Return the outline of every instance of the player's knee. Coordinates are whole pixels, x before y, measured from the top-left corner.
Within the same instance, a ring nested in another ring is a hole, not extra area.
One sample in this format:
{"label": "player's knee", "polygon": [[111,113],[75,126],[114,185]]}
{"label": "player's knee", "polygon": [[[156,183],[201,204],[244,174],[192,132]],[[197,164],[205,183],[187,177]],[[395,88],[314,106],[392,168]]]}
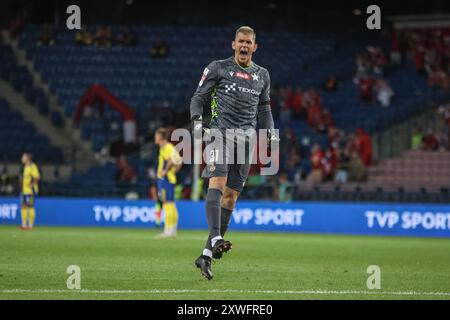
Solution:
{"label": "player's knee", "polygon": [[209,179],[209,188],[212,189],[217,189],[223,192],[224,192],[227,180],[227,178],[225,177],[214,177]]}

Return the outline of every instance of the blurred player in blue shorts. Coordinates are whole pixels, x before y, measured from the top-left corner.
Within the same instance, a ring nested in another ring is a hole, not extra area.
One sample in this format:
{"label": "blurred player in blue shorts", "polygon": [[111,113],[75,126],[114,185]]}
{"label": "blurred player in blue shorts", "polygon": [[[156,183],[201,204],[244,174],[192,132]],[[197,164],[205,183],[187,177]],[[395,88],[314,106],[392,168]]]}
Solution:
{"label": "blurred player in blue shorts", "polygon": [[176,172],[182,167],[182,159],[172,143],[169,142],[169,133],[167,129],[161,128],[155,132],[155,144],[159,146],[159,152],[157,174],[157,183],[158,199],[162,202],[162,206],[164,211],[164,232],[159,237],[163,238],[176,236],[178,219],[178,212],[174,201],[175,185],[177,181]]}
{"label": "blurred player in blue shorts", "polygon": [[22,219],[21,229],[25,230],[29,230],[34,227],[35,217],[36,215],[34,206],[35,200],[39,190],[38,183],[40,179],[40,173],[38,168],[36,164],[32,162],[32,155],[28,153],[24,153],[21,159],[23,166],[23,171],[21,179],[21,221]]}

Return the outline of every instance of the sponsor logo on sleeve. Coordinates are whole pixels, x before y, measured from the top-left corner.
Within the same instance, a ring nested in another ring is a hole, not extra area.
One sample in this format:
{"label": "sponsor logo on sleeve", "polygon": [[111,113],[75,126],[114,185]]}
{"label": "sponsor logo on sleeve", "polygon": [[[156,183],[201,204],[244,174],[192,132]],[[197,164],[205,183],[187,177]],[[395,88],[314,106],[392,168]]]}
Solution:
{"label": "sponsor logo on sleeve", "polygon": [[203,85],[204,81],[210,70],[207,68],[205,68],[201,77],[201,79],[199,83],[199,87]]}

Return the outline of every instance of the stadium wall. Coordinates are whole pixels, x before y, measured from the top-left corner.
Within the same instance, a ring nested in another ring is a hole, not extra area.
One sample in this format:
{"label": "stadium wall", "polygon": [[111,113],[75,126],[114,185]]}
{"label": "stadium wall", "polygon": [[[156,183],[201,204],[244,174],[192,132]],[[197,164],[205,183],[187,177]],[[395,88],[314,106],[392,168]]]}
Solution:
{"label": "stadium wall", "polygon": [[[241,201],[236,208],[231,223],[231,230],[290,232],[375,235],[413,236],[424,237],[450,237],[450,205],[396,204],[363,203],[301,202],[284,203],[257,201]],[[131,227],[152,228],[154,220],[154,202],[142,200],[134,201],[95,199],[53,198],[39,198],[36,202],[36,225],[55,226],[117,227]],[[179,229],[207,229],[204,211],[204,202],[178,201],[177,206],[180,213]],[[20,201],[16,198],[0,198],[0,224],[9,225],[20,225]]]}

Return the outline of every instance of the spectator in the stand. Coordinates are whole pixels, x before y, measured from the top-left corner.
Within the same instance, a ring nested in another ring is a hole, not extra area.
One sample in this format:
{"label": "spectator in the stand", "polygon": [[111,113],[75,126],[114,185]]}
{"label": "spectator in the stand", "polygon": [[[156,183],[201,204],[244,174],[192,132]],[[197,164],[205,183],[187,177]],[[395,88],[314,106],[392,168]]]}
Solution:
{"label": "spectator in the stand", "polygon": [[359,78],[359,83],[360,97],[363,102],[370,102],[372,99],[373,84],[374,82],[371,76],[367,75],[363,75],[360,80]]}
{"label": "spectator in the stand", "polygon": [[318,183],[322,182],[323,176],[323,166],[322,161],[324,157],[324,154],[318,144],[314,144],[312,148],[311,159],[311,163],[312,169],[310,174],[308,177],[308,181],[314,183]]}
{"label": "spectator in the stand", "polygon": [[161,39],[162,38],[157,38],[154,43],[152,48],[150,52],[151,57],[156,58],[162,58],[167,56],[169,52],[169,48],[166,42]]}
{"label": "spectator in the stand", "polygon": [[291,86],[286,88],[281,88],[280,93],[282,99],[281,120],[287,124],[292,118],[299,119],[303,118],[303,93],[301,88],[299,87],[294,90]]}
{"label": "spectator in the stand", "polygon": [[411,145],[412,149],[416,149],[420,148],[422,144],[423,138],[422,128],[420,127],[415,127],[414,130],[411,140]]}
{"label": "spectator in the stand", "polygon": [[328,181],[333,180],[337,164],[337,158],[335,152],[332,148],[328,148],[323,154],[322,165],[322,180],[324,181]]}
{"label": "spectator in the stand", "polygon": [[304,105],[306,106],[307,110],[307,122],[310,127],[316,127],[320,120],[321,112],[321,100],[320,96],[314,89],[310,88],[311,89],[308,89],[304,95]]}
{"label": "spectator in the stand", "polygon": [[359,78],[369,74],[371,72],[370,68],[370,64],[369,62],[366,54],[357,54],[355,59],[356,63],[356,68],[354,81],[357,82]]}
{"label": "spectator in the stand", "polygon": [[358,128],[356,132],[357,133],[357,137],[356,144],[359,155],[363,163],[366,167],[371,165],[372,161],[372,142],[371,138],[368,133],[365,132],[362,128]]}
{"label": "spectator in the stand", "polygon": [[328,109],[324,109],[321,113],[316,128],[319,133],[326,133],[328,132],[328,128],[333,125],[333,121],[331,113]]}
{"label": "spectator in the stand", "polygon": [[135,46],[137,43],[137,38],[134,32],[132,31],[127,27],[122,27],[120,31],[120,33],[117,38],[117,42],[120,46],[124,47],[128,47]]}
{"label": "spectator in the stand", "polygon": [[297,139],[296,135],[294,131],[291,127],[286,126],[284,129],[283,138],[280,143],[280,153],[283,154],[288,154],[289,152],[293,147],[293,146],[297,146]]}
{"label": "spectator in the stand", "polygon": [[357,138],[356,134],[349,134],[346,138],[346,140],[344,150],[344,155],[349,159],[351,158],[351,154],[355,152],[358,152],[358,147]]}
{"label": "spectator in the stand", "polygon": [[365,101],[370,101],[372,97],[370,92],[369,94],[369,88],[364,88],[367,86],[371,87],[373,85],[373,81],[372,77],[377,77],[382,76],[385,72],[386,60],[384,51],[380,48],[376,47],[368,47],[366,52],[356,55],[356,66],[355,75],[353,79],[355,85],[359,85],[361,91],[365,92],[360,96]]}
{"label": "spectator in the stand", "polygon": [[55,44],[55,38],[54,34],[49,25],[44,25],[41,29],[39,37],[37,43],[38,46],[51,46]]}
{"label": "spectator in the stand", "polygon": [[443,150],[448,150],[449,146],[449,141],[447,135],[441,132],[440,132],[436,134],[436,138],[438,139],[439,147],[438,145],[438,150],[445,151]]}
{"label": "spectator in the stand", "polygon": [[385,53],[384,52],[381,48],[377,47],[370,47],[369,46],[368,51],[370,55],[371,63],[373,67],[373,73],[376,75],[381,76],[383,75],[385,71],[384,71],[386,63]]}
{"label": "spectator in the stand", "polygon": [[447,139],[450,144],[450,102],[449,104],[439,107],[438,112],[443,118],[447,125],[448,133],[448,137]]}
{"label": "spectator in the stand", "polygon": [[14,192],[14,187],[12,183],[12,179],[13,180],[10,174],[8,174],[7,169],[5,166],[0,174],[0,195],[7,195],[11,196]]}
{"label": "spectator in the stand", "polygon": [[439,56],[437,51],[431,48],[431,49],[426,50],[425,59],[425,70],[429,77],[431,76],[435,69],[439,69],[440,67],[440,56]]}
{"label": "spectator in the stand", "polygon": [[441,88],[445,90],[449,89],[449,84],[450,84],[448,75],[445,71],[437,66],[435,66],[432,70],[428,79],[428,84],[432,87]]}
{"label": "spectator in the stand", "polygon": [[326,91],[335,91],[337,88],[338,84],[337,79],[335,75],[330,75],[326,80],[323,86]]}
{"label": "spectator in the stand", "polygon": [[428,127],[427,132],[423,137],[422,142],[422,150],[429,151],[434,151],[438,150],[439,146],[439,141],[437,137],[431,128],[429,128]]}
{"label": "spectator in the stand", "polygon": [[426,73],[425,64],[425,48],[422,46],[418,46],[414,51],[414,61],[415,65],[416,73],[422,75]]}
{"label": "spectator in the stand", "polygon": [[95,45],[102,47],[110,47],[112,43],[112,34],[111,30],[108,26],[104,25],[101,25],[97,30],[94,40],[95,40]]}
{"label": "spectator in the stand", "polygon": [[310,127],[315,128],[317,127],[320,121],[321,114],[321,110],[319,105],[313,102],[312,102],[307,105],[307,122]]}
{"label": "spectator in the stand", "polygon": [[283,172],[279,175],[278,182],[278,187],[276,190],[276,196],[278,201],[287,202],[292,200],[292,183],[289,181],[288,176],[285,172]]}
{"label": "spectator in the stand", "polygon": [[328,134],[327,132],[329,144],[331,145],[336,144],[339,148],[342,143],[343,143],[343,139],[344,133],[333,125],[330,125],[328,128]]}
{"label": "spectator in the stand", "polygon": [[303,92],[300,86],[291,94],[290,103],[293,114],[294,119],[304,119],[305,115],[303,107]]}
{"label": "spectator in the stand", "polygon": [[336,172],[335,176],[334,181],[338,183],[345,183],[349,180],[348,179],[350,164],[350,157],[344,154],[346,153],[342,152],[343,153],[339,155],[339,159],[336,166]]}
{"label": "spectator in the stand", "polygon": [[363,161],[360,156],[357,152],[353,152],[350,156],[349,169],[349,180],[352,181],[361,182],[365,180],[367,176],[366,172],[366,168]]}
{"label": "spectator in the stand", "polygon": [[285,167],[289,180],[293,181],[294,180],[298,170],[301,159],[299,152],[297,150],[295,145],[290,148]]}
{"label": "spectator in the stand", "polygon": [[279,94],[280,94],[281,103],[280,104],[281,108],[280,113],[280,119],[282,123],[290,123],[292,116],[292,111],[290,103],[290,88],[280,88]]}
{"label": "spectator in the stand", "polygon": [[86,26],[82,26],[80,30],[75,33],[75,40],[76,44],[87,46],[88,46],[92,45],[93,41],[93,39],[92,34],[88,31]]}
{"label": "spectator in the stand", "polygon": [[320,106],[321,106],[321,97],[319,93],[313,88],[311,88],[307,91],[306,96],[307,94],[307,99],[306,97],[307,102],[311,102],[311,101]]}
{"label": "spectator in the stand", "polygon": [[374,90],[376,94],[378,102],[380,103],[382,107],[389,107],[391,103],[391,99],[394,94],[393,90],[386,80],[382,79],[378,79],[375,83],[374,88]]}
{"label": "spectator in the stand", "polygon": [[117,179],[119,182],[123,182],[132,183],[136,182],[137,176],[135,171],[131,165],[128,162],[125,157],[125,156],[121,155],[117,160],[116,162],[117,170]]}

